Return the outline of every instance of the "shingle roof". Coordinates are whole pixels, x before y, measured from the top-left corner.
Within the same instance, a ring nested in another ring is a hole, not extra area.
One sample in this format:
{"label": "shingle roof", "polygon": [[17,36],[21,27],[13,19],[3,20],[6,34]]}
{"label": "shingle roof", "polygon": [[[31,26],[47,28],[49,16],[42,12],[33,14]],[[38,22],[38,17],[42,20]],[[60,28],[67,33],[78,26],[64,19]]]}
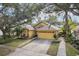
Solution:
{"label": "shingle roof", "polygon": [[44,27],[36,28],[36,30],[56,30],[54,28],[47,26],[42,26]]}
{"label": "shingle roof", "polygon": [[25,24],[23,25],[22,26],[22,27],[27,29],[30,30],[34,30],[34,29],[31,25],[27,25]]}
{"label": "shingle roof", "polygon": [[26,28],[30,30],[34,30],[34,28],[30,25],[26,25]]}
{"label": "shingle roof", "polygon": [[34,28],[40,27],[40,25],[44,26],[49,24],[46,22],[40,21],[42,22],[40,22],[34,26],[36,27]]}

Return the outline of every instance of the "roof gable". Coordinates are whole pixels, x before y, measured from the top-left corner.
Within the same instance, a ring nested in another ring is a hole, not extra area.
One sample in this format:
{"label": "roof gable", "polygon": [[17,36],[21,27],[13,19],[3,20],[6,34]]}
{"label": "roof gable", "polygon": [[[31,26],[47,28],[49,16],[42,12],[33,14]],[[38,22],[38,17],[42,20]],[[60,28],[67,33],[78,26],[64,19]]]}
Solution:
{"label": "roof gable", "polygon": [[30,25],[28,25],[25,27],[29,30],[34,30],[34,28]]}
{"label": "roof gable", "polygon": [[52,27],[46,26],[42,26],[44,27],[36,28],[36,30],[57,30]]}
{"label": "roof gable", "polygon": [[34,26],[36,27],[34,28],[39,28],[45,26],[49,25],[48,24],[47,22],[40,22]]}

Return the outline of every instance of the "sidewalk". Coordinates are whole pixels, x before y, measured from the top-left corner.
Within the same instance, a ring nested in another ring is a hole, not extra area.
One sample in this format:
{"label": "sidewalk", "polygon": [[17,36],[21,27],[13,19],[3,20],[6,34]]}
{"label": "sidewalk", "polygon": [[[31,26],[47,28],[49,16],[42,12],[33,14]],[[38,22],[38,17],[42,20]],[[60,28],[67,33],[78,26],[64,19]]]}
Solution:
{"label": "sidewalk", "polygon": [[66,56],[66,51],[65,42],[63,37],[60,37],[59,40],[61,41],[59,45],[57,56]]}

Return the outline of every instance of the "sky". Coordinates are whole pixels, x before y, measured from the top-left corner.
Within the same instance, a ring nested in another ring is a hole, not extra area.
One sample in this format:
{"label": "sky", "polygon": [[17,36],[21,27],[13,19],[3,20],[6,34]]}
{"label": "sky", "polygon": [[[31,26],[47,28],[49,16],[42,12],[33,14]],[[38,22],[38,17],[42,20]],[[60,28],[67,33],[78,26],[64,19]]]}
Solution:
{"label": "sky", "polygon": [[[71,16],[71,17],[73,21],[78,22],[79,22],[79,16],[74,15],[71,13],[68,14]],[[42,20],[48,19],[49,18],[49,14],[42,13],[38,16],[41,17]],[[59,21],[63,21],[63,16],[61,15],[62,16],[57,16],[57,20]]]}
{"label": "sky", "polygon": [[[41,15],[40,13],[38,17],[42,20],[48,19],[49,18],[49,14],[48,14],[41,12]],[[36,18],[35,16],[35,20],[38,20],[37,16]],[[37,23],[37,22],[33,20],[33,23]]]}
{"label": "sky", "polygon": [[[79,24],[79,16],[78,16],[71,14],[70,15],[73,21],[78,22]],[[59,21],[63,21],[63,16],[60,16],[56,19]]]}

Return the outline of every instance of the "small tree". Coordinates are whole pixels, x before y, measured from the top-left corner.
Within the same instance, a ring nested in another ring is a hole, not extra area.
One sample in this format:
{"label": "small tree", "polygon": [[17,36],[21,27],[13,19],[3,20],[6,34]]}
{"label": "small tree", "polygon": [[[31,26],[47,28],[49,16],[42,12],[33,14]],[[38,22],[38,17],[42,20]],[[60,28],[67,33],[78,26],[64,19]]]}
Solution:
{"label": "small tree", "polygon": [[23,31],[23,28],[21,26],[17,26],[14,30],[15,33],[16,31],[16,35],[19,39],[20,38]]}

